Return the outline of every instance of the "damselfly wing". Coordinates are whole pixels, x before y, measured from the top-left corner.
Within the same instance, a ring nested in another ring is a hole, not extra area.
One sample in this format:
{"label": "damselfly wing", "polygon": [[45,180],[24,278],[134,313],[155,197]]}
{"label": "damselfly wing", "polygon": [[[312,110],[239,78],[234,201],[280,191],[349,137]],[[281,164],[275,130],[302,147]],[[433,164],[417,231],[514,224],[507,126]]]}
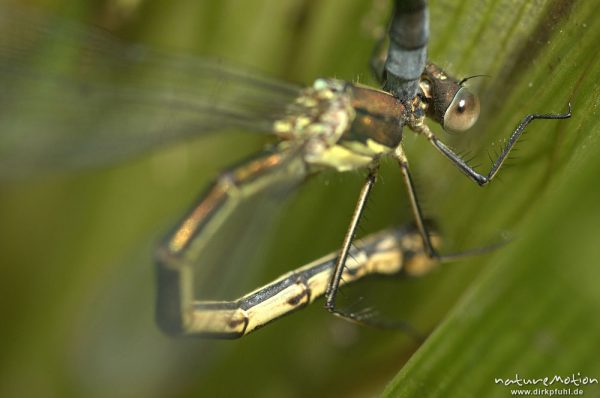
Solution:
{"label": "damselfly wing", "polygon": [[0,82],[3,88],[0,112],[0,178],[9,179],[56,169],[71,169],[108,164],[179,141],[217,130],[237,128],[253,132],[271,132],[273,122],[285,115],[285,108],[301,92],[299,87],[243,71],[216,60],[158,52],[147,47],[123,43],[105,32],[33,9],[5,5],[0,5]]}

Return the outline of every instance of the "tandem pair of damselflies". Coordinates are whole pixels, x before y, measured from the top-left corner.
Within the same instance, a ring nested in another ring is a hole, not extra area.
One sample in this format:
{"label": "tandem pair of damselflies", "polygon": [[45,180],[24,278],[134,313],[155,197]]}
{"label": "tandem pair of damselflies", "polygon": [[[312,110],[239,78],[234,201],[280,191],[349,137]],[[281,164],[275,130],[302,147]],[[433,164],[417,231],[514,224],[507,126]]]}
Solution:
{"label": "tandem pair of damselflies", "polygon": [[[371,274],[423,274],[436,263],[459,256],[439,254],[420,207],[402,144],[403,126],[423,136],[457,168],[480,186],[491,182],[528,123],[535,119],[562,119],[570,117],[570,111],[563,114],[534,114],[526,116],[516,129],[487,174],[480,174],[431,132],[425,121],[426,115],[449,130],[463,131],[474,125],[479,113],[478,99],[458,80],[454,79],[437,66],[427,62],[428,14],[426,1],[396,1],[389,28],[389,43],[383,50],[384,57],[373,61],[373,68],[382,90],[334,79],[318,79],[311,87],[303,88],[250,74],[216,62],[197,58],[168,56],[142,47],[124,45],[105,34],[29,10],[2,7],[0,49],[4,96],[20,100],[1,103],[4,116],[2,170],[18,168],[23,173],[57,163],[66,168],[102,163],[109,152],[113,161],[196,133],[231,127],[272,133],[279,139],[278,143],[239,166],[223,172],[157,250],[157,321],[168,333],[223,338],[238,338],[273,320],[298,309],[325,295],[325,307],[335,315],[370,324],[368,315],[340,310],[335,303],[340,286]],[[287,191],[302,182],[308,175],[327,169],[343,172],[363,168],[369,170],[340,252],[301,268],[237,300],[208,302],[195,299],[194,273],[202,264],[205,247],[242,203],[275,187]],[[386,231],[366,238],[356,249],[352,247],[359,222],[383,157],[392,157],[399,165],[415,220],[415,226]],[[39,123],[64,127],[65,133],[58,138],[36,135]],[[55,102],[40,104],[16,93],[61,93]],[[48,62],[56,42],[72,62]]]}

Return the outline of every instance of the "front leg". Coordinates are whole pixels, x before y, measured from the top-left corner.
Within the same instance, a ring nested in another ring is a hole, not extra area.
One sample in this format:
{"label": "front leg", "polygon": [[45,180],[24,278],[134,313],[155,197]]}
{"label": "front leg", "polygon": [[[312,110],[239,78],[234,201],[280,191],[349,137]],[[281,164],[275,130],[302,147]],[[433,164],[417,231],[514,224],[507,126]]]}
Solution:
{"label": "front leg", "polygon": [[454,164],[459,170],[476,183],[481,186],[487,185],[497,174],[504,162],[506,158],[522,134],[526,126],[532,121],[536,119],[567,119],[571,117],[571,105],[569,102],[567,112],[562,114],[532,114],[525,116],[510,136],[508,141],[498,158],[494,161],[490,170],[485,176],[479,173],[470,166],[458,155],[437,138],[429,128],[422,121],[410,126],[415,131],[424,134],[431,144]]}

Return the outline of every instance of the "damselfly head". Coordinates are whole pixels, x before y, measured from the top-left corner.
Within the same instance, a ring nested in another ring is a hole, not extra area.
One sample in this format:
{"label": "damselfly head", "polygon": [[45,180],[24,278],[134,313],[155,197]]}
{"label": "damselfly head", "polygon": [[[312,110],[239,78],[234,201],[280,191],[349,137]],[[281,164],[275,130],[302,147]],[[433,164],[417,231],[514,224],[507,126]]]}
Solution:
{"label": "damselfly head", "polygon": [[445,130],[449,132],[461,132],[467,130],[473,126],[478,118],[480,110],[479,99],[470,90],[462,85],[463,81],[459,81],[449,76],[437,66],[432,64],[428,64],[423,73],[420,86],[424,99],[427,104],[427,115],[434,120],[442,125]]}

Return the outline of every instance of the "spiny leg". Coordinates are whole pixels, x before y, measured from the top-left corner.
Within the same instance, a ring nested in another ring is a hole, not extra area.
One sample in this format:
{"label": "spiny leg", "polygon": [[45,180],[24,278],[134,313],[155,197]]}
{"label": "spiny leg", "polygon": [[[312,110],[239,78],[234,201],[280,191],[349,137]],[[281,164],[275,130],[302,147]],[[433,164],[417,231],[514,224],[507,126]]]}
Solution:
{"label": "spiny leg", "polygon": [[200,261],[207,243],[218,229],[225,223],[229,215],[247,198],[277,184],[291,187],[301,181],[306,175],[306,169],[303,159],[290,149],[286,151],[268,151],[248,161],[241,165],[221,174],[174,230],[159,247],[156,254],[157,272],[157,320],[162,329],[171,334],[193,334],[199,332],[193,328],[197,325],[194,303],[193,269]]}
{"label": "spiny leg", "polygon": [[415,126],[411,126],[412,129],[425,135],[429,142],[445,156],[462,172],[468,177],[479,185],[483,186],[489,183],[496,175],[513,147],[521,136],[524,130],[529,123],[536,119],[566,119],[571,117],[571,104],[569,103],[567,112],[562,114],[531,114],[524,117],[510,136],[506,145],[499,156],[493,163],[491,168],[487,175],[483,175],[479,173],[470,166],[457,154],[438,139],[428,127],[428,126],[421,122]]}
{"label": "spiny leg", "polygon": [[[566,119],[571,117],[571,105],[569,102],[569,111],[563,114],[532,114],[525,116],[513,132],[510,137],[506,146],[498,157],[493,163],[491,168],[487,175],[480,174],[471,167],[458,155],[442,143],[422,121],[415,125],[411,125],[412,129],[425,135],[430,142],[443,154],[448,158],[467,176],[481,186],[483,186],[490,182],[497,174],[504,161],[522,134],[526,126],[532,121],[536,119]],[[451,261],[479,253],[484,253],[495,249],[507,243],[503,241],[484,247],[464,252],[449,254],[441,256],[438,254],[432,244],[418,201],[408,166],[408,161],[400,144],[394,152],[394,156],[399,162],[408,193],[411,206],[417,227],[422,237],[426,252],[431,258],[435,258],[441,261]]]}
{"label": "spiny leg", "polygon": [[432,244],[428,229],[427,229],[419,202],[411,175],[409,169],[408,161],[401,145],[398,145],[394,151],[393,155],[399,163],[403,178],[407,191],[414,219],[418,230],[423,240],[423,244],[427,255],[431,258],[440,258]]}
{"label": "spiny leg", "polygon": [[[336,316],[361,324],[381,329],[387,329],[400,330],[411,336],[417,340],[422,340],[423,335],[407,322],[400,320],[386,320],[376,317],[377,313],[369,310],[359,311],[345,311],[336,307],[336,297],[341,285],[345,284],[347,281],[342,279],[348,256],[354,239],[355,233],[370,193],[376,181],[378,170],[378,164],[370,169],[365,183],[361,191],[348,229],[343,242],[342,248],[339,255],[336,260],[335,266],[325,292],[325,308]],[[439,262],[439,257],[429,253],[436,253],[428,236],[429,249],[423,245],[419,250],[425,251],[421,255],[426,259],[423,264],[434,264]],[[418,228],[419,236],[423,236],[423,233]]]}
{"label": "spiny leg", "polygon": [[349,313],[344,313],[336,308],[336,298],[347,258],[353,241],[355,236],[356,230],[363,212],[370,193],[376,181],[378,170],[377,164],[370,168],[367,178],[362,188],[348,229],[344,238],[343,244],[339,256],[336,261],[335,267],[325,293],[325,308],[329,311],[339,316],[357,321],[363,321],[357,314]]}

